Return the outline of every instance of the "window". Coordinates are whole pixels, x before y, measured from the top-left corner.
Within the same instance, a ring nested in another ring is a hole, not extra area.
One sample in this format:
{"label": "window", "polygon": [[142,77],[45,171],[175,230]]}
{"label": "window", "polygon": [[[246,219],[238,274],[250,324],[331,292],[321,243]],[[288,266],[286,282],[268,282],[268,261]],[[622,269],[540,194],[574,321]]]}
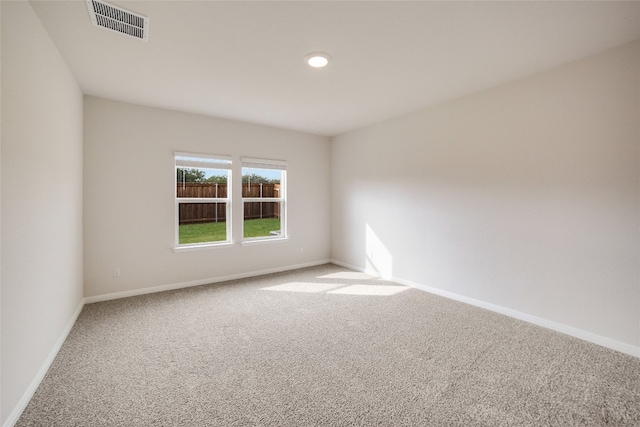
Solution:
{"label": "window", "polygon": [[213,156],[200,154],[180,153],[175,153],[176,185],[175,212],[176,230],[175,234],[176,246],[210,245],[231,242],[231,158],[226,156]]}
{"label": "window", "polygon": [[286,162],[274,160],[255,159],[243,158],[242,167],[242,191],[243,213],[243,240],[283,239],[287,237],[286,226]]}

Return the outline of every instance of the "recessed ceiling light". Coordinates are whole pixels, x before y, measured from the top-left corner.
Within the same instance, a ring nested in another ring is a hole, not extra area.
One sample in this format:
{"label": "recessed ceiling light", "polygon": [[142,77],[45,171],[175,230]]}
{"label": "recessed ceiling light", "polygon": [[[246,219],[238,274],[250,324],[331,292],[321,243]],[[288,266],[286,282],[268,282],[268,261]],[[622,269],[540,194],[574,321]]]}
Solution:
{"label": "recessed ceiling light", "polygon": [[313,52],[305,55],[305,60],[309,66],[316,68],[320,68],[324,67],[328,64],[332,57],[328,53],[322,52]]}

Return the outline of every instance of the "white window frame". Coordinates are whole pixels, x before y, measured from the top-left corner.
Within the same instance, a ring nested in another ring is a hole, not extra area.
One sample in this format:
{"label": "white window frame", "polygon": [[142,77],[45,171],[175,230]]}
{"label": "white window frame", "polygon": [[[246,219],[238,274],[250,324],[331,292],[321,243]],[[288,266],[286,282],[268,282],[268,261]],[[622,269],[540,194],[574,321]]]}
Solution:
{"label": "white window frame", "polygon": [[[232,195],[233,191],[232,180],[232,172],[233,162],[231,156],[181,152],[174,152],[174,159],[175,164],[174,171],[174,182],[178,168],[198,168],[203,169],[228,170],[227,187],[227,198],[178,198],[177,191],[174,187],[175,211],[175,241],[174,250],[188,250],[226,246],[232,244]],[[181,203],[225,203],[226,209],[226,240],[222,241],[217,241],[196,243],[180,244],[179,239],[179,208]]]}
{"label": "white window frame", "polygon": [[[242,244],[255,243],[274,241],[282,241],[288,239],[287,214],[287,162],[282,160],[274,160],[254,158],[242,157],[242,169],[247,168],[268,169],[281,171],[281,177],[279,197],[260,198],[250,197],[242,197],[242,240]],[[256,202],[262,203],[267,202],[276,202],[280,203],[280,207],[279,211],[280,217],[280,235],[253,237],[244,238],[244,215],[245,203]]]}

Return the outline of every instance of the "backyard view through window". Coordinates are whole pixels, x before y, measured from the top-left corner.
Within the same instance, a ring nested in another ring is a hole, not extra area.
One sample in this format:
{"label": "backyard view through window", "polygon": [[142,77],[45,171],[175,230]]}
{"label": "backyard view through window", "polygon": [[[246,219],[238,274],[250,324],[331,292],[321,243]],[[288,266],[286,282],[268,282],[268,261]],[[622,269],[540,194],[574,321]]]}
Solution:
{"label": "backyard view through window", "polygon": [[285,187],[286,163],[281,161],[244,158],[242,172],[243,234],[243,239],[267,239],[282,238],[286,237],[286,224]]}
{"label": "backyard view through window", "polygon": [[176,153],[175,157],[176,169],[176,240],[178,245],[192,245],[230,242],[231,194],[231,168],[232,162],[229,157],[182,153]]}
{"label": "backyard view through window", "polygon": [[[232,211],[232,157],[185,153],[175,153],[176,195],[175,199],[176,219],[175,246],[208,246],[233,242],[231,225]],[[286,238],[286,163],[283,161],[242,158],[242,181],[234,185],[242,185],[242,202],[243,230],[242,241]]]}

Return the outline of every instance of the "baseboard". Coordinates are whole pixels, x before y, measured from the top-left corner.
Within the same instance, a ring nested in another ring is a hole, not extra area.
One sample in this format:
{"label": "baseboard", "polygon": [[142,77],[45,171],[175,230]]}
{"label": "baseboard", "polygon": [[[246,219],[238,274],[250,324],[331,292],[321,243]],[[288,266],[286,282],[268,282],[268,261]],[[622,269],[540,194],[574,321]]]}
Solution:
{"label": "baseboard", "polygon": [[36,375],[18,403],[5,422],[2,427],[13,427],[20,417],[42,381],[66,339],[81,312],[84,305],[84,301],[81,301],[56,342]]}
{"label": "baseboard", "polygon": [[[543,327],[611,349],[633,356],[640,358],[640,347],[635,346],[590,332],[556,322],[483,301],[471,298],[458,294],[410,281],[395,277],[386,279],[394,282],[431,293],[440,296],[475,306]],[[377,275],[374,271],[370,271],[366,269],[335,260],[331,260],[332,263],[347,268],[373,275]]]}
{"label": "baseboard", "polygon": [[[330,263],[354,270],[376,275],[374,271],[369,271],[360,267],[336,260],[321,260],[308,263],[262,270],[194,281],[108,294],[85,298],[78,306],[38,372],[14,409],[1,427],[13,427],[30,401],[54,360],[81,312],[84,304],[158,292],[245,278],[286,271]],[[640,358],[640,348],[589,332],[507,308],[417,283],[391,276],[388,280],[437,295],[492,311],[540,326],[636,357]]]}
{"label": "baseboard", "polygon": [[[367,273],[366,269],[340,261],[331,259],[333,260],[330,260],[331,263],[346,268],[364,273]],[[377,276],[377,274],[373,274],[371,275]],[[368,272],[369,275],[372,272]]]}
{"label": "baseboard", "polygon": [[300,264],[231,275],[194,281],[147,288],[130,291],[114,293],[85,298],[78,306],[43,364],[20,400],[10,415],[1,427],[13,427],[18,420],[36,391],[46,374],[75,323],[85,304],[139,295],[202,285],[257,276],[325,264],[330,263],[330,259],[323,260]]}
{"label": "baseboard", "polygon": [[240,273],[232,275],[222,276],[172,284],[144,288],[127,291],[99,295],[90,297],[86,297],[84,301],[86,304],[111,300],[141,295],[159,292],[181,289],[190,287],[246,278],[275,273],[330,263],[332,260],[324,259],[326,260],[315,261],[306,263],[268,269]]}

